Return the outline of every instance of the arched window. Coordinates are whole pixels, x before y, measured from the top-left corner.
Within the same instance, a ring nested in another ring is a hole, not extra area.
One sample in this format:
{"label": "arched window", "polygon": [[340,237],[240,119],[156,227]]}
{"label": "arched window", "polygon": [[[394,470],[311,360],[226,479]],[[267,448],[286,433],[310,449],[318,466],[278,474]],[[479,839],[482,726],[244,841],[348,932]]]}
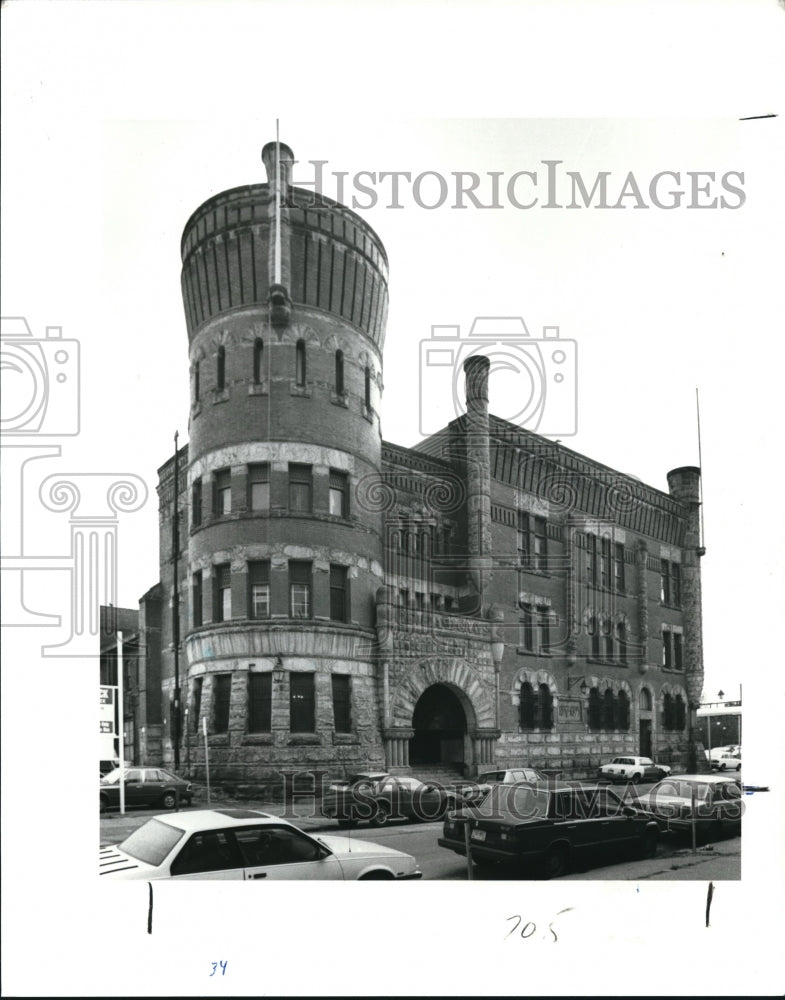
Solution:
{"label": "arched window", "polygon": [[615,699],[613,689],[607,688],[604,693],[602,704],[602,724],[601,728],[605,730],[613,730],[616,728],[615,721]]}
{"label": "arched window", "polygon": [[679,694],[675,696],[674,703],[674,730],[681,732],[684,730],[686,723],[686,706],[682,696]]}
{"label": "arched window", "polygon": [[534,729],[535,706],[534,692],[532,686],[529,682],[525,682],[521,685],[520,698],[520,728],[523,730],[530,730]]}
{"label": "arched window", "polygon": [[673,701],[672,697],[669,693],[665,693],[663,697],[663,729],[668,730],[674,729],[673,706]]}
{"label": "arched window", "polygon": [[261,383],[263,375],[263,349],[264,347],[262,338],[256,338],[254,342],[253,353],[253,380],[256,385]]}
{"label": "arched window", "polygon": [[625,691],[621,690],[617,696],[617,724],[616,728],[623,731],[629,731],[630,725],[630,709],[629,700]]}
{"label": "arched window", "polygon": [[640,708],[644,711],[652,711],[652,701],[651,692],[646,688],[642,688],[640,694]]}
{"label": "arched window", "polygon": [[345,391],[344,382],[344,356],[342,351],[338,350],[335,354],[335,392],[339,395],[343,395]]}
{"label": "arched window", "polygon": [[225,349],[222,345],[218,350],[217,355],[216,382],[216,388],[220,391],[225,389]]}
{"label": "arched window", "polygon": [[544,683],[539,685],[539,702],[538,706],[539,724],[539,729],[552,729],[553,725],[552,695],[549,686]]}
{"label": "arched window", "polygon": [[295,382],[298,387],[305,387],[306,381],[306,349],[305,340],[299,339],[296,345],[296,361]]}
{"label": "arched window", "polygon": [[365,368],[365,407],[369,412],[371,409],[371,373],[370,369],[367,365]]}
{"label": "arched window", "polygon": [[589,693],[589,729],[597,731],[601,729],[601,701],[598,689],[594,686]]}
{"label": "arched window", "polygon": [[596,617],[591,617],[588,623],[588,629],[591,640],[591,657],[597,659],[600,657],[600,639],[598,623]]}
{"label": "arched window", "polygon": [[198,402],[200,397],[200,363],[198,359],[194,364],[194,403]]}
{"label": "arched window", "polygon": [[616,633],[618,652],[618,659],[622,664],[626,664],[627,660],[627,646],[626,627],[622,622],[616,625]]}

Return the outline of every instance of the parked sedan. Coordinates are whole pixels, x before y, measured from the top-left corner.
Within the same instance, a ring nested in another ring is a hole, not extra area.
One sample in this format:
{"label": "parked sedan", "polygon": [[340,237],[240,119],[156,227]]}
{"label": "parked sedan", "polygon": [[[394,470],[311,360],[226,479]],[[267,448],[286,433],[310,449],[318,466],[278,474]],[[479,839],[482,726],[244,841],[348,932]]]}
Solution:
{"label": "parked sedan", "polygon": [[441,819],[449,810],[457,808],[465,802],[462,794],[458,790],[445,788],[437,784],[425,783],[413,777],[385,775],[359,776],[351,784],[331,786],[322,798],[322,813],[329,818],[336,818],[340,827],[354,826],[358,821],[368,821],[374,826],[385,826],[392,819],[430,820]]}
{"label": "parked sedan", "polygon": [[99,794],[100,808],[102,812],[111,807],[120,807],[120,776],[125,774],[125,805],[130,806],[161,806],[167,809],[173,809],[178,803],[190,806],[193,795],[192,784],[161,768],[144,767],[118,768],[110,772],[100,781]]}
{"label": "parked sedan", "polygon": [[700,834],[719,834],[726,830],[735,832],[740,830],[743,809],[741,784],[737,780],[719,775],[680,775],[667,778],[657,784],[647,793],[638,797],[638,802],[642,810],[656,817],[661,830],[668,832],[691,830],[693,818],[693,795],[695,802],[695,823]]}
{"label": "parked sedan", "polygon": [[741,757],[740,753],[727,753],[711,759],[711,768],[721,771],[729,770],[736,771],[741,771]]}
{"label": "parked sedan", "polygon": [[608,787],[550,782],[544,783],[494,786],[484,801],[447,816],[438,844],[465,857],[467,830],[472,859],[476,865],[488,865],[500,862],[532,863],[548,878],[565,874],[575,856],[602,849],[631,849],[643,857],[654,856],[658,841],[657,821],[640,810],[627,805]]}
{"label": "parked sedan", "polygon": [[658,781],[670,774],[671,769],[668,765],[658,764],[648,757],[632,756],[617,756],[610,763],[599,766],[598,777],[602,779],[609,779],[614,783],[618,781],[638,783],[642,781]]}
{"label": "parked sedan", "polygon": [[460,791],[467,802],[477,803],[485,797],[494,785],[539,782],[537,781],[547,782],[549,777],[534,768],[526,767],[497,770],[484,772],[478,776],[476,784],[462,787]]}
{"label": "parked sedan", "polygon": [[390,848],[350,838],[311,836],[284,820],[255,810],[226,808],[154,816],[118,845],[102,848],[99,855],[99,873],[110,878],[141,880],[163,879],[232,880],[394,880],[418,879],[423,876],[413,856]]}

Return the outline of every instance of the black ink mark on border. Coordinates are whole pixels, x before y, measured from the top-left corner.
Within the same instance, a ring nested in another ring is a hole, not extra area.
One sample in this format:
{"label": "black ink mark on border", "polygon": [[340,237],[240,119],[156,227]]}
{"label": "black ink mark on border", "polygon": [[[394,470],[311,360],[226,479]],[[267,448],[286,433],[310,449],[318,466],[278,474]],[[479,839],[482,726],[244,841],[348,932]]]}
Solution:
{"label": "black ink mark on border", "polygon": [[708,927],[710,926],[710,911],[711,905],[714,889],[713,882],[710,882],[708,888],[706,905],[705,922],[705,926]]}
{"label": "black ink mark on border", "polygon": [[149,892],[148,918],[147,925],[147,930],[148,934],[152,934],[153,905],[153,888],[151,882],[148,882]]}

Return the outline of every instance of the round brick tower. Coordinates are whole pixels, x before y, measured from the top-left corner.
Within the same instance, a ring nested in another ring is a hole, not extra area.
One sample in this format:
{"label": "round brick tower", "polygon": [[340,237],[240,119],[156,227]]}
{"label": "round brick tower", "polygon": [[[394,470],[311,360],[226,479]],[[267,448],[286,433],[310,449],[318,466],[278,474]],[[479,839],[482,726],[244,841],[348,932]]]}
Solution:
{"label": "round brick tower", "polygon": [[211,773],[225,781],[272,783],[282,771],[320,770],[340,774],[358,765],[384,763],[376,710],[373,656],[374,595],[382,582],[381,514],[357,501],[381,471],[380,401],[382,388],[382,354],[387,308],[387,257],[379,238],[365,222],[339,203],[291,185],[292,151],[273,141],[261,152],[269,181],[219,193],[196,210],[186,224],[182,240],[182,287],[188,335],[191,377],[189,476],[191,515],[188,556],[191,613],[183,629],[188,668],[187,701],[195,760],[202,760],[201,718],[207,719]]}

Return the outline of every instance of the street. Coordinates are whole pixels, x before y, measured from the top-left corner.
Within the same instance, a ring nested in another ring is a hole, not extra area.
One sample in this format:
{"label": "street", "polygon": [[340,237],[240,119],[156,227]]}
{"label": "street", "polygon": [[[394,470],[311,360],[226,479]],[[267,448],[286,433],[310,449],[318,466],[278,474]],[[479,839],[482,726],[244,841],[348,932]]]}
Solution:
{"label": "street", "polygon": [[[564,879],[591,880],[608,880],[739,879],[741,875],[741,836],[725,837],[702,846],[693,855],[689,835],[662,836],[654,858],[642,860],[625,856],[620,858],[612,853],[578,859]],[[441,833],[443,823],[396,823],[380,829],[361,824],[352,830],[339,830],[336,823],[306,817],[303,809],[303,817],[292,821],[314,837],[322,833],[378,843],[411,854],[416,858],[426,880],[467,880],[466,859],[438,845],[437,840]],[[118,843],[160,810],[132,810],[123,817],[116,812],[101,816],[101,846]],[[500,866],[473,872],[474,881],[494,881],[537,877],[536,872],[522,873],[517,869]],[[266,806],[266,812],[281,813],[281,807]],[[710,863],[711,870],[708,874],[704,869]]]}

